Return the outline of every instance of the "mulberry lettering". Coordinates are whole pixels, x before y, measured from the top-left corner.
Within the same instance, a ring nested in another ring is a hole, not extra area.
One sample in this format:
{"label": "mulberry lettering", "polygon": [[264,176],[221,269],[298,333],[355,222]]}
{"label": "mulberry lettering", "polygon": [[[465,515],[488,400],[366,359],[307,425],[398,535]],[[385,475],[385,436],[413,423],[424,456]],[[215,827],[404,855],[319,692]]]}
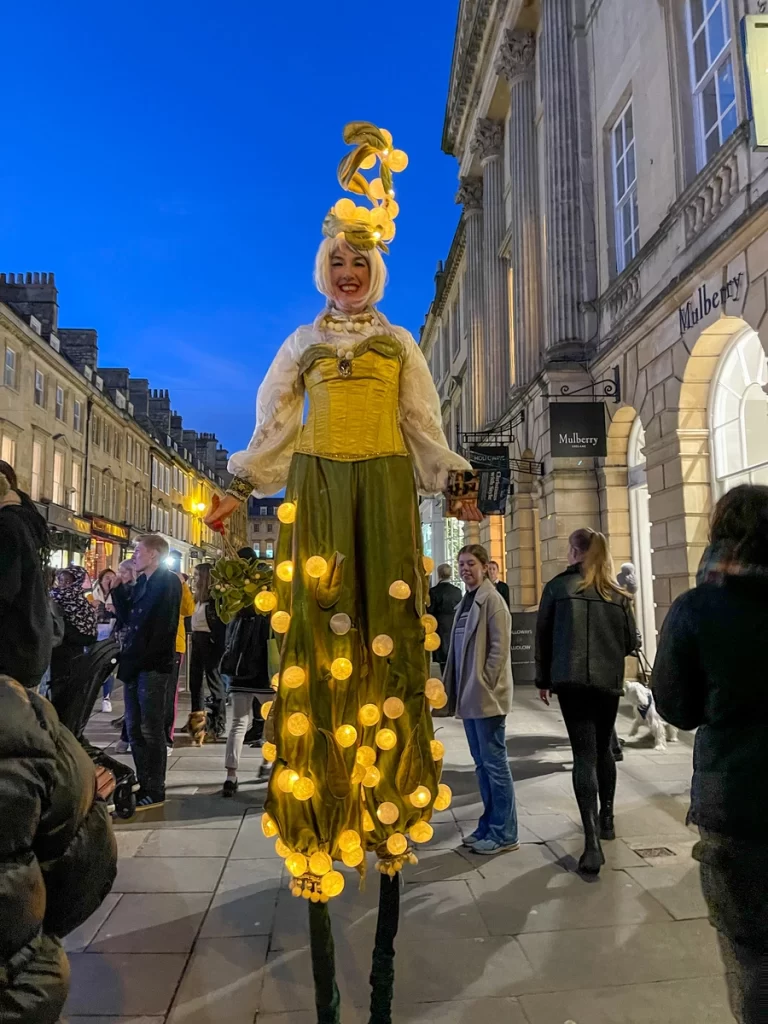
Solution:
{"label": "mulberry lettering", "polygon": [[575,432],[570,434],[566,433],[559,433],[559,440],[560,444],[572,446],[594,446],[599,442],[599,437],[591,437],[583,436]]}
{"label": "mulberry lettering", "polygon": [[741,271],[740,273],[727,281],[725,285],[711,293],[707,289],[706,285],[700,286],[695,300],[689,300],[679,311],[680,330],[682,334],[700,322],[714,310],[725,306],[728,299],[738,299],[742,279],[744,275]]}

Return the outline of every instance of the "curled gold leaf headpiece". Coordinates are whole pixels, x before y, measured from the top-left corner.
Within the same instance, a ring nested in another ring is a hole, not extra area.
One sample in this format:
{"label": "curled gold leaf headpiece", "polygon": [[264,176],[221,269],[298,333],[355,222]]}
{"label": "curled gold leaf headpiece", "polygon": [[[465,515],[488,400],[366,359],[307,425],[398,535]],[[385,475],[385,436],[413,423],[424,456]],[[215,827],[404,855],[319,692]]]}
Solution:
{"label": "curled gold leaf headpiece", "polygon": [[[395,236],[394,220],[400,211],[394,197],[393,173],[403,171],[409,165],[406,152],[393,148],[392,134],[369,122],[357,121],[346,125],[343,133],[344,141],[355,148],[340,161],[337,173],[339,183],[345,190],[368,198],[372,208],[356,205],[352,199],[342,198],[330,210],[323,223],[323,234],[329,238],[344,237],[349,245],[367,251],[378,246],[384,253],[389,251],[387,243]],[[379,176],[368,181],[361,171],[374,169],[378,161],[380,165]]]}

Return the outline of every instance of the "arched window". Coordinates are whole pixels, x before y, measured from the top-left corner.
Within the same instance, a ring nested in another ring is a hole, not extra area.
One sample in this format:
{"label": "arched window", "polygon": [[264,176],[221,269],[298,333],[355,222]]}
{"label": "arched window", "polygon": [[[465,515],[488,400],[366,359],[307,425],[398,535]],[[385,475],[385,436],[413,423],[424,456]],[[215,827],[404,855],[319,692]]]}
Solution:
{"label": "arched window", "polygon": [[710,404],[713,445],[713,475],[718,496],[740,483],[768,483],[768,395],[762,390],[768,382],[768,367],[765,354],[758,335],[750,328],[735,337],[723,353],[714,377],[712,399]]}

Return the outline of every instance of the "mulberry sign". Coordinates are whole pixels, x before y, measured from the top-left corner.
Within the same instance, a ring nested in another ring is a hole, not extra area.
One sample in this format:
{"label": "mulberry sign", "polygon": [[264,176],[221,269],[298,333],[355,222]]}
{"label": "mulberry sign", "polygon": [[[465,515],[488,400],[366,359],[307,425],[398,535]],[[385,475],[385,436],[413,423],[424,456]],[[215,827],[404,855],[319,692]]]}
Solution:
{"label": "mulberry sign", "polygon": [[679,308],[680,333],[682,334],[700,322],[714,310],[725,307],[727,299],[738,299],[744,273],[740,272],[731,278],[720,288],[710,292],[705,284],[699,287],[696,294],[683,306]]}
{"label": "mulberry sign", "polygon": [[551,451],[552,457],[601,457],[607,454],[605,417],[604,404],[599,402],[551,402],[549,407]]}

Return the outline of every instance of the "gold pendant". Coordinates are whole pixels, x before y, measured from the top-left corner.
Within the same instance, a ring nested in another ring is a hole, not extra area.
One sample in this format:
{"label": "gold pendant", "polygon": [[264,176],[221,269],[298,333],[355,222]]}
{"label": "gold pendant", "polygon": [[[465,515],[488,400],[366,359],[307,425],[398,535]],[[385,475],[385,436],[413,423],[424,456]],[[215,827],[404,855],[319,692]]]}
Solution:
{"label": "gold pendant", "polygon": [[340,377],[345,378],[351,377],[352,373],[352,363],[348,358],[344,357],[338,360],[338,372]]}

